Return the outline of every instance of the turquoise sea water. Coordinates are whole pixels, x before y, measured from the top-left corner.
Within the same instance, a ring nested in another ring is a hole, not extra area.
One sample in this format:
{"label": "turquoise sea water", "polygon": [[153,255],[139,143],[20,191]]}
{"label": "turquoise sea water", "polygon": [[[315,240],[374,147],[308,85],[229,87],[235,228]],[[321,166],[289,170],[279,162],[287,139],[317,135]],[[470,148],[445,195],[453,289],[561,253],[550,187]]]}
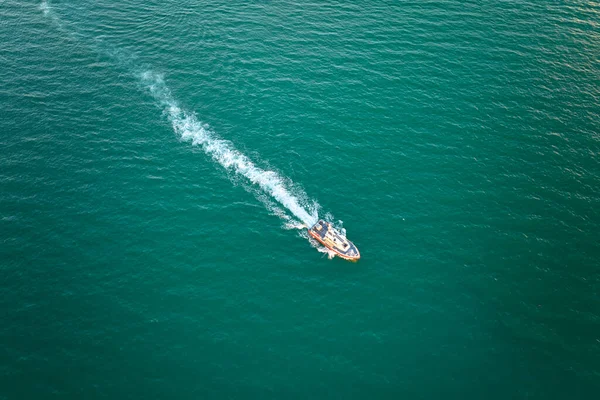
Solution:
{"label": "turquoise sea water", "polygon": [[[282,2],[249,1],[3,1],[0,11],[0,399],[539,399],[597,399],[600,389],[600,3],[582,0]],[[308,239],[300,226],[323,217],[344,228],[363,254],[358,264],[331,258]]]}

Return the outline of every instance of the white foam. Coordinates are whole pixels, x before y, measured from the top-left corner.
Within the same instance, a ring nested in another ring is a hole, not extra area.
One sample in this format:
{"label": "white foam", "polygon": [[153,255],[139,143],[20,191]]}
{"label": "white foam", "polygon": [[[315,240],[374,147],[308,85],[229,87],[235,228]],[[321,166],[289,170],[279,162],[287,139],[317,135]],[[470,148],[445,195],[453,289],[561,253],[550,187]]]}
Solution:
{"label": "white foam", "polygon": [[287,230],[303,230],[307,228],[307,225],[304,224],[294,220],[288,220],[283,226],[283,228]]}
{"label": "white foam", "polygon": [[319,251],[319,252],[327,254],[329,260],[333,259],[336,255],[336,253],[330,250],[325,247],[321,246],[315,248]]}
{"label": "white foam", "polygon": [[[231,143],[220,138],[212,131],[208,125],[199,121],[195,114],[182,109],[172,95],[162,76],[152,71],[146,71],[136,74],[161,107],[171,123],[176,134],[183,140],[199,146],[218,163],[228,170],[247,179],[251,184],[250,191],[264,204],[267,209],[284,221],[284,227],[296,229],[303,224],[308,227],[317,222],[319,205],[316,201],[310,201],[304,192],[290,181],[273,171],[265,170],[257,166],[246,156],[235,148]],[[120,65],[130,71],[139,71],[139,64],[133,55],[124,52],[107,44],[100,38],[94,38],[93,42],[95,50],[108,55]],[[77,32],[72,26],[65,27],[60,19],[55,13],[48,0],[42,0],[39,8],[60,30],[75,39],[86,38]],[[278,202],[293,214],[301,223],[291,217],[283,210],[274,203],[271,198]]]}
{"label": "white foam", "polygon": [[318,220],[317,210],[318,206],[314,201],[312,205],[308,204],[306,195],[295,188],[285,179],[273,171],[268,171],[256,166],[249,158],[237,150],[231,143],[216,136],[209,126],[198,120],[195,114],[184,111],[173,97],[162,76],[152,71],[146,71],[140,74],[140,79],[163,109],[172,125],[174,132],[183,140],[199,146],[218,163],[227,169],[243,176],[286,208],[306,225],[311,226]]}
{"label": "white foam", "polygon": [[43,13],[45,17],[49,18],[56,27],[63,33],[67,35],[71,39],[75,39],[77,35],[74,31],[69,30],[65,28],[62,21],[59,17],[54,11],[48,0],[43,0],[40,4],[39,8]]}
{"label": "white foam", "polygon": [[308,235],[307,231],[303,229],[299,232],[299,236],[308,240],[310,245],[314,248],[321,253],[327,254],[327,255],[329,259],[333,259],[336,255],[336,253],[322,245],[322,244],[312,237]]}
{"label": "white foam", "polygon": [[48,15],[50,11],[50,7],[47,1],[48,0],[43,0],[41,3],[39,8],[40,8],[46,17]]}

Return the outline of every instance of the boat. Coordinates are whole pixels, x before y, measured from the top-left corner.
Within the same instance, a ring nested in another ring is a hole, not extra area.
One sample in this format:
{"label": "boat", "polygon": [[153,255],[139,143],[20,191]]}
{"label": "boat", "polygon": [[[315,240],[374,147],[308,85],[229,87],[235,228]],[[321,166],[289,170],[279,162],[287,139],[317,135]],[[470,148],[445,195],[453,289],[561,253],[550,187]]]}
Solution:
{"label": "boat", "polygon": [[318,222],[308,229],[309,235],[340,257],[347,260],[355,261],[360,258],[360,254],[356,246],[337,230],[332,225],[332,224],[323,220],[319,220]]}

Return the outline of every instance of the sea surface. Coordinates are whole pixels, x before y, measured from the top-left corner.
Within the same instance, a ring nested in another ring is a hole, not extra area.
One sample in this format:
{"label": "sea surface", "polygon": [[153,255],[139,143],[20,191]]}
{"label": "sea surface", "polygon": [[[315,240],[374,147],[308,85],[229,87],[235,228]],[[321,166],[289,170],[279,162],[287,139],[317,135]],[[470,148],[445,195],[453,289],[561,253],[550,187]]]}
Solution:
{"label": "sea surface", "polygon": [[[45,1],[1,0],[0,5],[0,400],[34,399],[600,399],[600,2],[579,0],[289,1],[96,0]],[[343,261],[308,239],[305,228],[321,218],[331,222],[359,247],[362,257],[357,263]]]}

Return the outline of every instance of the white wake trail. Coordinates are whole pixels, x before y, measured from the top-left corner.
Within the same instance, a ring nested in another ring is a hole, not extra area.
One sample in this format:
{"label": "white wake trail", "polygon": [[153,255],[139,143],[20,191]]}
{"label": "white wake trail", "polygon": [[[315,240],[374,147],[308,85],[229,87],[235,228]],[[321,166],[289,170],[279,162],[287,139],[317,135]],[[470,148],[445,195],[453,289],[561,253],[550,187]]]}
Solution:
{"label": "white wake trail", "polygon": [[[176,134],[183,140],[202,147],[205,152],[226,169],[246,178],[258,189],[250,189],[264,205],[268,209],[283,220],[285,229],[301,229],[303,226],[288,215],[270,200],[274,199],[288,210],[306,226],[311,226],[318,221],[318,203],[309,200],[305,193],[292,183],[275,172],[262,169],[258,167],[246,156],[237,150],[231,143],[220,138],[205,124],[198,120],[194,113],[187,112],[181,108],[164,81],[162,75],[149,71],[138,73],[133,71],[140,71],[139,64],[133,54],[127,54],[103,42],[102,38],[93,38],[92,44],[95,51],[106,54],[116,61],[118,65],[128,70],[138,77],[166,114]],[[39,9],[63,32],[73,39],[85,40],[86,36],[80,35],[74,27],[65,26],[50,4],[49,0],[42,0]],[[92,39],[87,38],[88,42]]]}
{"label": "white wake trail", "polygon": [[307,203],[305,194],[295,194],[298,190],[292,192],[291,185],[287,184],[285,179],[273,171],[268,171],[256,166],[249,158],[234,148],[231,143],[217,137],[210,129],[208,125],[199,121],[195,115],[182,109],[173,97],[162,76],[151,71],[146,71],[140,74],[140,79],[163,109],[172,125],[174,131],[183,141],[189,141],[194,145],[198,145],[217,162],[225,168],[243,176],[281,204],[306,225],[311,226],[318,220],[317,207],[316,203],[304,206],[300,202]]}
{"label": "white wake trail", "polygon": [[42,10],[45,16],[47,16],[50,11],[49,5],[47,1],[45,0],[43,0],[40,5],[40,9]]}

